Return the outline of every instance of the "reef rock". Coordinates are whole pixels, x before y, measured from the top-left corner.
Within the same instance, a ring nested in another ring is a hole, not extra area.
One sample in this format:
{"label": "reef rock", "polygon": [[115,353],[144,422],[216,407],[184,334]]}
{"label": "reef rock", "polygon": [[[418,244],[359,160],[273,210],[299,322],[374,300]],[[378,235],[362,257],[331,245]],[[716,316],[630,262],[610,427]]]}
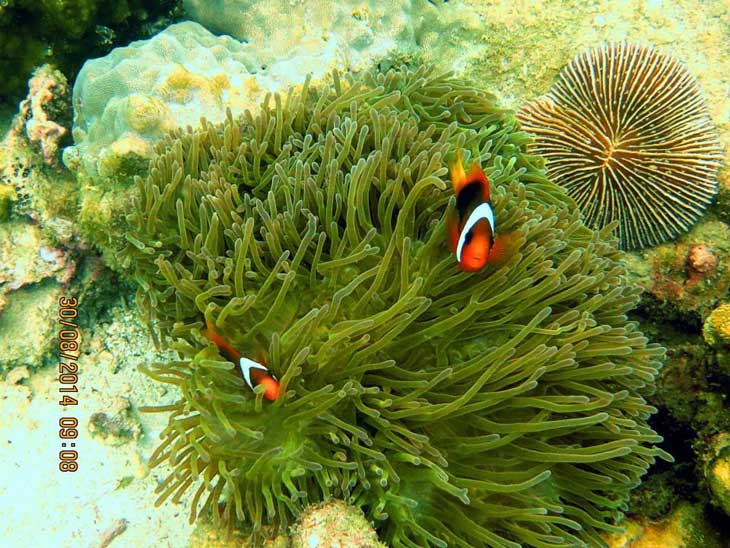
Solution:
{"label": "reef rock", "polygon": [[397,47],[413,43],[417,27],[422,17],[436,12],[435,6],[427,3],[408,0],[388,0],[380,2],[364,2],[360,0],[348,0],[334,3],[322,2],[314,3],[262,0],[184,0],[183,4],[188,15],[213,32],[231,35],[256,49],[259,62],[268,66],[268,71],[276,79],[292,72],[321,74],[328,69],[345,64],[350,68],[366,66]]}
{"label": "reef rock", "polygon": [[279,87],[272,79],[257,75],[258,62],[245,45],[229,37],[216,37],[196,22],[183,22],[169,27],[151,39],[133,42],[127,47],[114,49],[107,57],[87,61],[79,74],[73,89],[74,120],[73,135],[76,147],[64,153],[64,162],[71,167],[82,167],[93,180],[100,181],[109,177],[131,175],[143,171],[148,159],[153,156],[153,144],[169,130],[189,125],[197,126],[201,117],[214,121],[222,121],[227,108],[236,114],[257,104],[265,93]]}
{"label": "reef rock", "polygon": [[726,514],[730,517],[730,433],[725,432],[719,434],[710,440],[709,446],[709,450],[704,457],[704,465],[703,470],[706,483],[710,493],[712,502]]}
{"label": "reef rock", "polygon": [[67,79],[61,72],[47,64],[37,68],[29,82],[29,94],[20,104],[19,114],[16,118],[12,130],[19,134],[24,134],[30,142],[38,144],[45,164],[53,165],[57,164],[59,146],[68,134],[68,127],[70,120],[70,110],[68,104],[69,89]]}
{"label": "reef rock", "polygon": [[[150,39],[133,42],[127,47],[115,49],[105,57],[87,61],[79,74],[73,90],[74,120],[73,135],[76,147],[64,151],[64,163],[71,169],[81,168],[97,183],[112,177],[129,182],[133,175],[142,173],[153,154],[153,146],[168,130],[198,125],[202,116],[214,123],[223,121],[227,108],[235,115],[247,109],[256,109],[266,94],[300,84],[310,75],[314,81],[335,69],[360,71],[396,52],[404,59],[409,59],[422,49],[419,44],[428,37],[431,42],[452,27],[461,28],[476,16],[466,8],[447,13],[426,1],[392,0],[377,3],[349,0],[332,4],[308,4],[246,0],[219,0],[211,2],[187,0],[184,8],[193,20],[175,24]],[[441,50],[450,54],[442,56],[451,65],[455,58],[446,41]],[[216,36],[209,31],[231,35]]]}
{"label": "reef rock", "polygon": [[327,502],[311,506],[304,511],[293,531],[290,539],[292,548],[336,548],[340,547],[361,548],[386,548],[383,544],[379,542],[375,532],[359,509],[348,505],[340,500],[334,499]]}
{"label": "reef rock", "polygon": [[609,548],[721,548],[725,545],[722,538],[709,526],[701,505],[692,505],[683,501],[666,519],[655,522],[642,519],[638,520],[627,520],[621,523],[625,533],[607,536],[606,540]]}

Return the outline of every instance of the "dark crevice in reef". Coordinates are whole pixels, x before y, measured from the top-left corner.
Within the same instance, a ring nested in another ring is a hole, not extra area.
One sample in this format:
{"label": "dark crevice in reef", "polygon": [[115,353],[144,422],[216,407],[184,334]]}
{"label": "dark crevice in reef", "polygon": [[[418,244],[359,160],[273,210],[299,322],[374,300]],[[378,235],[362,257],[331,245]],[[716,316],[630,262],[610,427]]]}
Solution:
{"label": "dark crevice in reef", "polygon": [[[651,340],[664,346],[667,350],[664,365],[657,380],[655,392],[647,397],[648,402],[659,409],[649,420],[650,426],[665,439],[659,446],[674,456],[675,463],[658,461],[650,468],[641,485],[632,493],[629,511],[655,521],[664,517],[684,501],[700,505],[705,521],[724,538],[730,539],[730,525],[725,514],[711,503],[704,470],[706,460],[711,452],[712,439],[717,433],[730,430],[730,414],[726,396],[730,382],[730,372],[723,364],[723,356],[706,344],[702,335],[702,318],[698,312],[679,311],[672,303],[663,302],[651,295],[644,293],[638,306],[631,314],[631,319],[639,322],[642,330]],[[730,546],[730,541],[722,545]]]}
{"label": "dark crevice in reef", "polygon": [[[677,330],[682,337],[689,335],[701,335],[703,322],[700,313],[695,311],[681,311],[672,304],[661,300],[648,293],[643,293],[640,302],[630,315],[632,319],[639,321],[646,330],[657,334],[651,339],[657,342],[676,340],[673,330]],[[670,327],[673,331],[667,332],[666,327]]]}
{"label": "dark crevice in reef", "polygon": [[112,321],[111,310],[122,301],[132,308],[136,286],[105,266],[100,257],[96,256],[92,256],[82,259],[76,279],[71,285],[68,294],[77,297],[79,301],[78,311],[79,325],[81,329],[89,328],[97,323]]}
{"label": "dark crevice in reef", "polygon": [[711,505],[707,505],[705,512],[706,519],[710,526],[714,528],[717,531],[724,542],[723,546],[730,548],[730,520],[728,520],[728,516],[721,510]]}
{"label": "dark crevice in reef", "polygon": [[103,56],[115,47],[128,45],[131,41],[152,36],[170,24],[182,19],[182,0],[164,0],[153,2],[149,0],[127,0],[120,2],[99,1],[93,2],[30,2],[26,0],[7,0],[0,4],[0,74],[9,76],[0,82],[0,103],[16,104],[27,90],[26,83],[34,67],[47,62],[56,65],[72,83],[86,59]]}
{"label": "dark crevice in reef", "polygon": [[670,513],[680,500],[697,501],[697,487],[699,480],[694,462],[695,456],[692,446],[694,431],[689,423],[675,420],[664,405],[649,420],[650,426],[664,437],[664,441],[658,445],[671,454],[675,459],[674,463],[657,460],[649,470],[642,483],[632,494],[629,508],[632,513],[638,513],[650,519],[658,519]]}

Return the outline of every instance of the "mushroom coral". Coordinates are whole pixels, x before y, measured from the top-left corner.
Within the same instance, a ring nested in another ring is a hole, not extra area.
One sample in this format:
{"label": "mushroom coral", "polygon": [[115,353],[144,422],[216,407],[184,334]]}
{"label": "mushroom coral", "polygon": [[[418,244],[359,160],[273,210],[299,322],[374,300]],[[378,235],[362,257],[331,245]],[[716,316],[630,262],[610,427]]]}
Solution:
{"label": "mushroom coral", "polygon": [[[307,83],[284,96],[267,97],[259,113],[174,133],[161,143],[146,180],[138,179],[139,196],[124,258],[139,283],[138,303],[164,342],[180,354],[177,361],[142,366],[151,377],[180,388],[181,400],[155,410],[172,412],[150,464],[170,463],[172,471],[159,487],[160,502],[193,490],[190,520],[207,511],[224,527],[244,527],[260,538],[267,524],[282,532],[308,504],[336,497],[360,507],[376,525],[382,540],[395,547],[544,547],[605,546],[600,532],[615,531],[629,492],[657,456],[671,458],[652,444],[662,440],[646,423],[654,409],[643,400],[659,368],[664,349],[649,342],[625,314],[636,304],[637,292],[625,285],[623,268],[607,231],[588,230],[566,192],[545,178],[542,159],[525,153],[526,135],[518,130],[512,113],[496,108],[491,94],[429,68],[405,69],[343,77],[335,73],[326,85]],[[490,177],[498,231],[515,231],[520,249],[501,267],[463,274],[446,244],[444,217],[454,202],[444,161],[458,148],[470,153]],[[250,390],[237,370],[202,333],[206,320],[239,351],[253,359],[261,354],[281,385],[281,396],[273,403],[263,399],[263,387]]]}
{"label": "mushroom coral", "polygon": [[681,62],[651,46],[634,43],[621,42],[604,44],[581,53],[562,70],[554,87],[547,95],[529,102],[523,106],[517,116],[525,130],[535,135],[535,141],[527,149],[546,158],[548,175],[574,198],[589,227],[601,228],[616,220],[619,242],[624,249],[640,249],[674,239],[688,231],[704,213],[718,192],[717,174],[722,160],[722,146],[698,84]]}

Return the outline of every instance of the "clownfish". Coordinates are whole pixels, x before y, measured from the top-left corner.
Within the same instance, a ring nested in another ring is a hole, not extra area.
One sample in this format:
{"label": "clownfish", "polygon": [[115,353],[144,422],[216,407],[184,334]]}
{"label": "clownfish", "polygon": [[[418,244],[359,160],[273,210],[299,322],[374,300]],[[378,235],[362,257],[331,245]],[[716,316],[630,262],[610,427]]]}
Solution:
{"label": "clownfish", "polygon": [[[264,397],[270,401],[274,401],[278,399],[280,390],[279,382],[275,376],[265,365],[252,360],[243,356],[237,351],[220,335],[215,331],[210,321],[206,319],[206,329],[204,333],[218,348],[221,353],[229,360],[239,365],[244,380],[248,386],[252,389],[256,386],[263,385],[265,389],[264,393]],[[259,361],[264,361],[262,357]]]}
{"label": "clownfish", "polygon": [[510,247],[511,234],[506,234],[495,237],[495,215],[490,198],[490,188],[488,179],[480,167],[475,164],[472,165],[468,174],[464,170],[461,160],[461,152],[457,151],[456,161],[451,166],[451,178],[456,200],[456,209],[447,215],[447,230],[451,249],[454,253],[462,271],[471,272],[481,269],[488,263],[498,264],[504,260]]}

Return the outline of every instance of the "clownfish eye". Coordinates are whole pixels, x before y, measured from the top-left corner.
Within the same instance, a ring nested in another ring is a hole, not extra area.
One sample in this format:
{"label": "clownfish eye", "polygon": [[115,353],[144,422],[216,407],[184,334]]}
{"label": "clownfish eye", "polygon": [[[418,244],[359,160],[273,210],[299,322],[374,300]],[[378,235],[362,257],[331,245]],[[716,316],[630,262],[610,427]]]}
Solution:
{"label": "clownfish eye", "polygon": [[469,231],[465,236],[465,244],[469,244],[472,239],[473,239],[473,235],[472,231]]}

